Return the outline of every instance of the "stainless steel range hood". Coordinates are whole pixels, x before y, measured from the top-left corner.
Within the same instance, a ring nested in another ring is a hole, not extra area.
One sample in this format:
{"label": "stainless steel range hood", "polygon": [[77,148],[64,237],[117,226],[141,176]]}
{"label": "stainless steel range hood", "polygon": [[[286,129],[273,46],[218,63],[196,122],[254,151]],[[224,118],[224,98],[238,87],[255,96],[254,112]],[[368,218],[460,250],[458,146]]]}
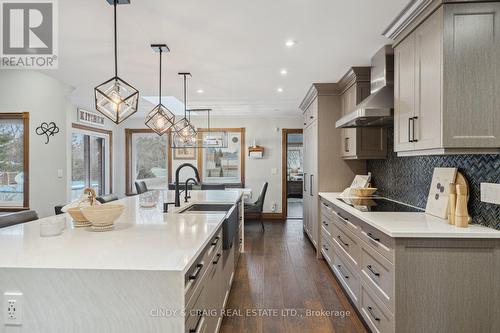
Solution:
{"label": "stainless steel range hood", "polygon": [[369,127],[384,127],[393,125],[394,92],[393,88],[394,68],[394,61],[393,50],[390,45],[386,45],[373,56],[371,63],[371,94],[358,105],[355,110],[339,119],[336,123],[336,128]]}

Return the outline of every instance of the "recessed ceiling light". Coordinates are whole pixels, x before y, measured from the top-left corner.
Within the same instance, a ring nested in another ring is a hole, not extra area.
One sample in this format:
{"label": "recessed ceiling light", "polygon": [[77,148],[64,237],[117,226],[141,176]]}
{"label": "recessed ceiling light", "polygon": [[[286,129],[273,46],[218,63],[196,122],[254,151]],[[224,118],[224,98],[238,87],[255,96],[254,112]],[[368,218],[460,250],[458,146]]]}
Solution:
{"label": "recessed ceiling light", "polygon": [[282,76],[286,76],[288,73],[287,69],[282,69],[281,68],[280,73]]}
{"label": "recessed ceiling light", "polygon": [[277,91],[278,93],[282,93],[283,92],[283,88],[279,87],[278,86]]}
{"label": "recessed ceiling light", "polygon": [[290,39],[286,41],[285,44],[286,46],[290,48],[296,45],[296,41],[292,39]]}
{"label": "recessed ceiling light", "polygon": [[202,89],[198,89],[197,92],[199,94],[203,94],[204,92],[204,90]]}

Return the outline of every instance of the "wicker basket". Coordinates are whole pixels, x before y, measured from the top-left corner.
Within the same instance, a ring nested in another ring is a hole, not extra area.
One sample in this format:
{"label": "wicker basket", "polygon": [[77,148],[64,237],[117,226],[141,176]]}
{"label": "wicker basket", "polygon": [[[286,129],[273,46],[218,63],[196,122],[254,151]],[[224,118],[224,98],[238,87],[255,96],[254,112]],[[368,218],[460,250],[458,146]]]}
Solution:
{"label": "wicker basket", "polygon": [[81,208],[82,214],[91,222],[92,226],[92,230],[97,231],[102,231],[113,230],[114,222],[120,217],[124,210],[125,206],[120,204],[106,204],[104,205],[84,207]]}
{"label": "wicker basket", "polygon": [[78,202],[78,206],[67,209],[68,214],[72,217],[73,221],[75,227],[87,227],[91,226],[91,222],[83,215],[82,210],[85,206],[83,205],[89,206],[93,206],[99,203],[95,200],[96,194],[94,190],[90,188],[86,188],[84,191],[84,195],[88,195],[82,199]]}

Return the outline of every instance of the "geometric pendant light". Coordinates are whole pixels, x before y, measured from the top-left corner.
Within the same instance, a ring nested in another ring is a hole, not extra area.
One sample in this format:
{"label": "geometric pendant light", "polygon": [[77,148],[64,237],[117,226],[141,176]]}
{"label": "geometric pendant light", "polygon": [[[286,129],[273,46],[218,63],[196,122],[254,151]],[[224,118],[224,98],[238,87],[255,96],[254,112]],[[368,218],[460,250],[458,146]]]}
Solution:
{"label": "geometric pendant light", "polygon": [[118,124],[128,118],[138,110],[139,91],[125,81],[118,77],[117,56],[117,4],[129,4],[130,0],[105,0],[114,6],[114,55],[115,73],[114,77],[94,88],[96,110],[98,111],[115,123]]}
{"label": "geometric pendant light", "polygon": [[159,99],[158,105],[155,106],[146,117],[145,121],[145,125],[151,129],[157,134],[161,136],[165,133],[174,125],[175,121],[175,116],[167,107],[162,104],[161,98],[162,94],[161,90],[162,76],[162,53],[170,51],[166,44],[152,44],[151,46],[154,51],[159,53]]}
{"label": "geometric pendant light", "polygon": [[196,141],[197,136],[197,132],[195,128],[191,123],[189,117],[188,119],[187,102],[187,76],[191,76],[191,74],[187,72],[177,73],[184,78],[184,117],[181,119],[175,122],[174,127],[175,131],[176,141],[186,143]]}

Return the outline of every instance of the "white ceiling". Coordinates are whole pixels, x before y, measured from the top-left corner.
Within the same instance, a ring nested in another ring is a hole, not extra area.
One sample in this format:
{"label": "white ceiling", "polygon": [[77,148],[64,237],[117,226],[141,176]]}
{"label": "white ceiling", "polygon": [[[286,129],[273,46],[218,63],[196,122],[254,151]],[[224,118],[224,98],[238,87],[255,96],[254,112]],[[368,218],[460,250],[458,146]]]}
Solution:
{"label": "white ceiling", "polygon": [[[189,82],[188,107],[213,107],[218,114],[243,115],[255,114],[266,116],[299,115],[298,106],[312,82],[337,82],[350,66],[368,65],[370,58],[377,49],[388,42],[380,33],[404,7],[409,0],[384,0],[382,5],[380,1],[363,0],[131,0],[132,4],[118,7],[119,41],[119,76],[136,87],[143,96],[158,96],[158,56],[148,47],[152,42],[167,43],[172,52],[166,56],[166,95],[172,95],[182,100],[182,81],[176,72],[189,70],[194,76]],[[75,87],[73,102],[79,106],[93,109],[93,87],[113,76],[112,20],[112,7],[104,0],[59,0],[59,69],[48,73]],[[141,98],[141,117],[153,105]],[[285,41],[290,38],[298,42],[293,48],[286,48]],[[279,75],[282,68],[289,70],[286,77]],[[204,89],[204,94],[197,94],[197,89]],[[284,88],[282,93],[277,92],[278,87]]]}

